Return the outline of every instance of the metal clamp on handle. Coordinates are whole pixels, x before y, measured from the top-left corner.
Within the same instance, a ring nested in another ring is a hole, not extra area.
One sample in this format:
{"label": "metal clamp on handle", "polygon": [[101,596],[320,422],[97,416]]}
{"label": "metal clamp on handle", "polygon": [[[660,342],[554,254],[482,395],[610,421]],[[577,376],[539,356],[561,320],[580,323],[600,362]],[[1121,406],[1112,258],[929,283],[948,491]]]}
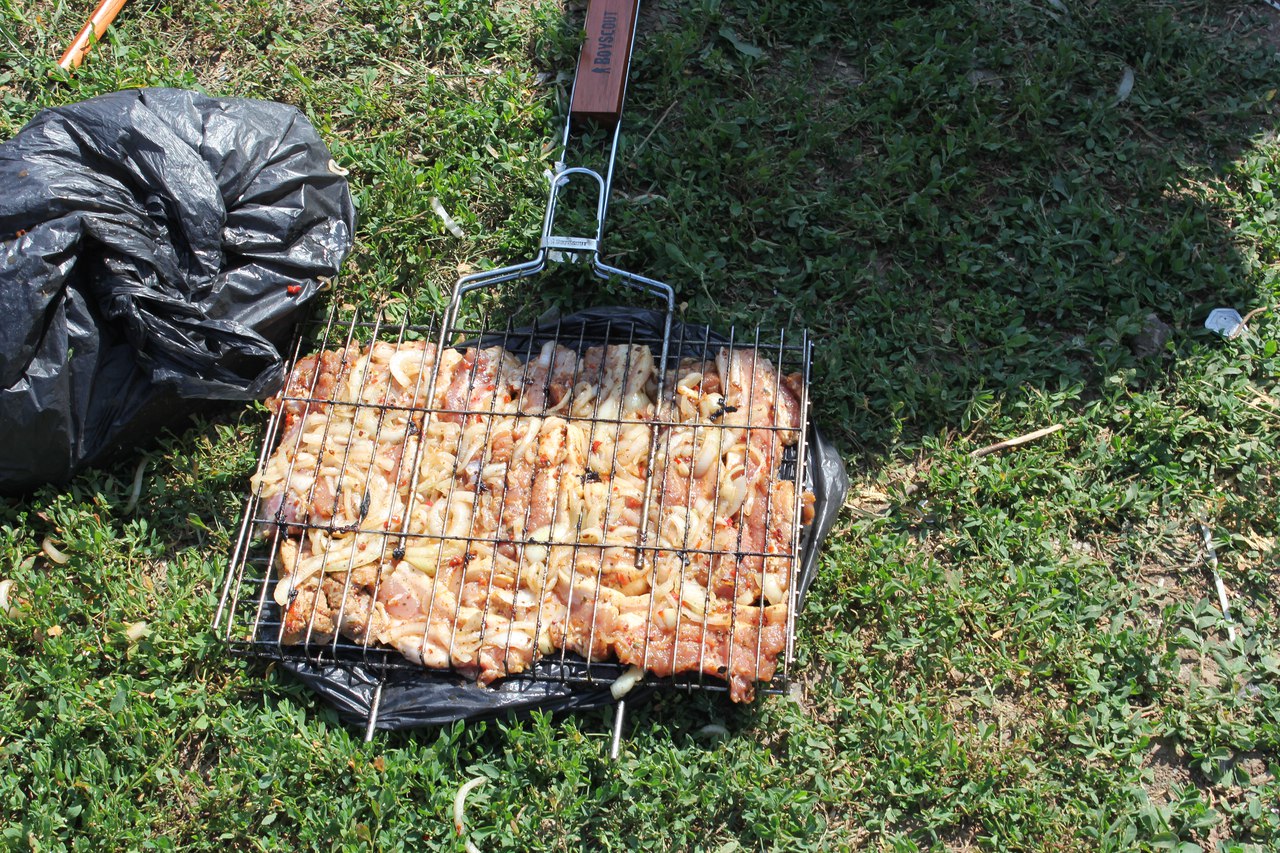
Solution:
{"label": "metal clamp on handle", "polygon": [[[541,249],[564,250],[571,252],[589,252],[598,257],[602,237],[607,206],[607,189],[605,179],[595,171],[584,167],[563,168],[558,165],[556,172],[549,175],[551,184],[541,238],[539,245]],[[596,182],[598,190],[596,213],[596,232],[594,238],[568,236],[554,234],[555,218],[560,199],[561,190],[569,184],[572,176],[588,176]]]}

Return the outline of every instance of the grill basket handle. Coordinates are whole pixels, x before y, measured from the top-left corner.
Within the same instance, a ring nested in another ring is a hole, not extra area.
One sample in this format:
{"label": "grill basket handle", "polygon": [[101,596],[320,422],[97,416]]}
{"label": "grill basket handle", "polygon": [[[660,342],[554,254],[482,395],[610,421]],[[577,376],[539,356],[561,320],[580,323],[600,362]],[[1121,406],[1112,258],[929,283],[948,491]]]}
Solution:
{"label": "grill basket handle", "polygon": [[[531,261],[466,275],[458,280],[444,316],[446,330],[455,329],[463,297],[472,291],[536,275],[553,262],[586,254],[591,257],[591,268],[597,277],[614,281],[658,299],[664,304],[668,333],[675,309],[675,290],[666,283],[605,263],[601,258],[601,245],[617,154],[626,85],[641,0],[588,0],[584,42],[580,50],[568,116],[564,129],[561,157],[566,157],[574,125],[590,120],[612,128],[605,174],[581,167],[568,168],[560,160],[548,175],[551,185],[538,251]],[[597,185],[596,227],[594,238],[555,234],[555,219],[561,190],[572,179],[592,179]],[[665,364],[669,334],[663,334],[663,360]]]}
{"label": "grill basket handle", "polygon": [[589,0],[585,24],[585,40],[580,51],[570,109],[571,118],[576,122],[590,119],[604,126],[616,125],[621,116],[640,0]]}

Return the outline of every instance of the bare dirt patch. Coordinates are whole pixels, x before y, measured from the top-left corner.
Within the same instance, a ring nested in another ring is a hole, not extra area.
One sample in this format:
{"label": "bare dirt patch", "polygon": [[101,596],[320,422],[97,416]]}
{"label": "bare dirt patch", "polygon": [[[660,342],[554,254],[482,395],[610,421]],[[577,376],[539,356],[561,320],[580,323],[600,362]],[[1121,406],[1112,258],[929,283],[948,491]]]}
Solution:
{"label": "bare dirt patch", "polygon": [[1229,767],[1234,770],[1239,769],[1247,776],[1249,785],[1259,787],[1275,784],[1275,776],[1272,771],[1274,756],[1269,758],[1267,754],[1259,751],[1250,751],[1235,754],[1228,763]]}
{"label": "bare dirt patch", "polygon": [[668,3],[652,3],[646,5],[642,3],[636,29],[637,40],[641,40],[654,33],[660,33],[672,29],[676,13]]}
{"label": "bare dirt patch", "polygon": [[1274,9],[1260,1],[1254,13],[1254,19],[1260,25],[1248,35],[1253,38],[1280,51],[1280,11]]}
{"label": "bare dirt patch", "polygon": [[1199,687],[1208,687],[1216,689],[1220,682],[1220,668],[1216,660],[1210,655],[1197,653],[1188,649],[1182,649],[1178,651],[1179,665],[1179,682],[1190,689],[1193,683]]}
{"label": "bare dirt patch", "polygon": [[955,828],[943,837],[942,841],[945,849],[951,853],[966,853],[980,849],[977,830],[974,825],[966,823]]}
{"label": "bare dirt patch", "polygon": [[1163,738],[1153,741],[1153,747],[1143,763],[1143,768],[1151,772],[1151,781],[1143,784],[1152,801],[1163,804],[1169,802],[1171,798],[1169,792],[1173,786],[1185,787],[1193,783],[1190,765],[1172,739]]}
{"label": "bare dirt patch", "polygon": [[814,57],[814,85],[826,84],[832,93],[843,91],[850,91],[862,85],[866,81],[863,73],[851,59],[839,53],[833,53]]}

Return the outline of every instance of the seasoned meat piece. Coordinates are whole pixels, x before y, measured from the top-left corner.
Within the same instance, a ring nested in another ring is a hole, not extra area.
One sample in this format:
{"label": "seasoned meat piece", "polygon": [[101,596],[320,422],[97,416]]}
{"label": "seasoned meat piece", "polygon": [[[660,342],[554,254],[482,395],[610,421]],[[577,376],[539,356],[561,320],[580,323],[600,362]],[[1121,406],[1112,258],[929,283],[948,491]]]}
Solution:
{"label": "seasoned meat piece", "polygon": [[499,371],[503,363],[503,353],[498,347],[482,350],[467,349],[463,352],[461,360],[454,369],[444,395],[444,412],[438,416],[443,420],[463,423],[476,421],[493,409]]}
{"label": "seasoned meat piece", "polygon": [[334,393],[349,358],[354,356],[353,351],[323,351],[299,359],[289,377],[281,394],[267,401],[267,408],[274,413],[283,409],[287,436],[291,427],[300,422],[312,411],[323,412],[328,410],[324,403],[335,399]]}
{"label": "seasoned meat piece", "polygon": [[520,399],[520,411],[527,414],[547,414],[559,411],[566,403],[572,390],[579,365],[579,360],[575,351],[548,341],[542,348],[538,357],[526,365],[523,394]]}
{"label": "seasoned meat piece", "polygon": [[343,635],[363,643],[371,642],[385,627],[385,611],[377,609],[373,596],[367,591],[373,584],[353,584],[349,586],[345,583],[346,579],[330,574],[323,582],[321,586],[327,602],[334,602],[332,620]]}
{"label": "seasoned meat piece", "polygon": [[282,628],[282,641],[289,643],[311,642],[316,643],[325,642],[332,638],[334,632],[333,611],[324,593],[316,589],[313,583],[294,590],[293,597],[285,612]]}
{"label": "seasoned meat piece", "polygon": [[517,420],[512,433],[512,447],[506,473],[505,499],[501,507],[501,523],[498,547],[500,552],[514,560],[518,554],[517,543],[524,539],[534,483],[538,472],[537,457],[541,424],[536,419],[522,418]]}

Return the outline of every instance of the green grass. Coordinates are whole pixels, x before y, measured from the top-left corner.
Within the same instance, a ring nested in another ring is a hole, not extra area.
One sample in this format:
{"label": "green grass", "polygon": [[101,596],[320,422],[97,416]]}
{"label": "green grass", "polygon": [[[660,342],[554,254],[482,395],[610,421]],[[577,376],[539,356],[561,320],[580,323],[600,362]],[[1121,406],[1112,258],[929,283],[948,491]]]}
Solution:
{"label": "green grass", "polygon": [[[230,411],[150,448],[141,502],[126,514],[133,461],[0,506],[0,576],[14,579],[26,612],[0,619],[0,839],[16,849],[462,849],[450,826],[453,792],[476,773],[491,779],[468,800],[472,838],[485,850],[639,849],[1268,850],[1280,847],[1280,351],[1280,312],[1258,314],[1247,336],[1228,342],[1202,329],[1210,308],[1280,306],[1280,20],[1257,1],[1113,0],[828,3],[793,0],[660,0],[644,9],[607,246],[611,261],[674,283],[688,318],[718,326],[808,327],[816,334],[815,419],[845,452],[855,484],[800,623],[800,694],[740,709],[709,697],[664,696],[630,714],[622,761],[608,761],[607,714],[497,722],[379,737],[368,746],[295,681],[226,656],[209,628],[263,419],[260,410]],[[39,109],[134,85],[174,85],[298,104],[349,169],[360,212],[358,239],[334,298],[427,315],[461,271],[526,258],[540,226],[549,140],[558,128],[579,26],[558,2],[134,0],[80,72],[65,76],[52,65],[92,4],[0,0],[0,138],[10,138]],[[1239,634],[1230,642],[1198,541],[1197,520],[1212,527]],[[567,273],[541,288],[494,296],[492,305],[580,303],[584,285]],[[1064,430],[1017,449],[973,459],[970,450],[1058,422]],[[1161,353],[1136,355],[1137,339],[1152,313],[1173,332]],[[428,205],[435,195],[467,236],[451,237]],[[60,567],[39,553],[47,535],[71,558]],[[147,635],[132,643],[125,628],[145,619]]]}

